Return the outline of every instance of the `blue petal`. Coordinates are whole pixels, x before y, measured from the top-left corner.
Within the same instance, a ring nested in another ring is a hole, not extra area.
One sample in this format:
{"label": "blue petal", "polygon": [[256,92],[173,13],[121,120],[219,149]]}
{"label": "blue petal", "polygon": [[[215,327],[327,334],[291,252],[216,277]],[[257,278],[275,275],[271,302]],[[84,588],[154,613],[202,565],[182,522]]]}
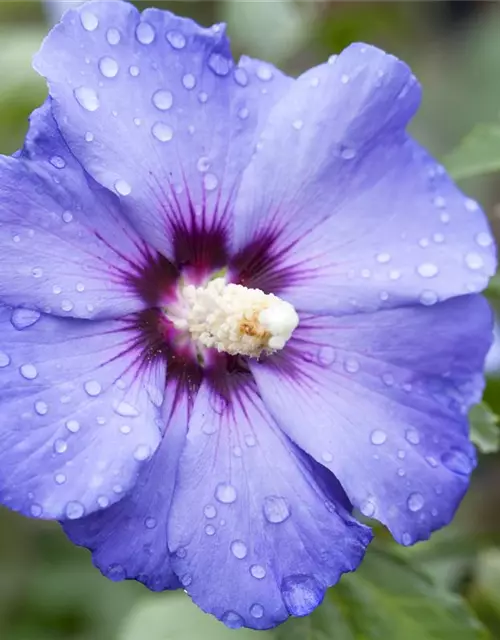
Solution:
{"label": "blue petal", "polygon": [[167,544],[167,523],[174,489],[179,457],[185,441],[188,419],[188,396],[185,388],[179,386],[173,380],[167,386],[163,411],[166,426],[162,442],[150,462],[141,470],[135,486],[121,501],[109,508],[73,522],[67,521],[63,529],[74,543],[87,547],[92,551],[94,564],[111,580],[134,579],[141,581],[152,590],[175,589],[180,587],[179,581],[172,569]]}
{"label": "blue petal", "polygon": [[482,372],[485,356],[491,343],[492,317],[486,301],[479,296],[465,296],[428,308],[409,308],[343,317],[303,318],[286,351],[261,363],[251,361],[251,368],[266,406],[291,439],[337,476],[351,502],[365,515],[376,518],[388,526],[398,541],[407,544],[427,538],[431,532],[449,522],[468,486],[470,474],[475,465],[475,453],[468,437],[467,413],[471,405],[480,399],[484,383]]}
{"label": "blue petal", "polygon": [[270,67],[244,60],[238,68],[233,63],[223,26],[203,28],[190,21],[152,8],[140,14],[132,5],[122,2],[94,2],[69,12],[47,38],[35,61],[35,68],[48,79],[58,125],[71,149],[94,178],[120,196],[134,225],[149,242],[170,259],[178,252],[176,237],[196,228],[212,233],[229,228],[229,206],[243,170],[253,153],[259,122],[292,81]]}
{"label": "blue petal", "polygon": [[484,289],[496,266],[494,242],[486,218],[477,204],[462,194],[439,166],[404,131],[417,108],[421,89],[406,64],[367,45],[351,45],[332,63],[310,70],[298,79],[285,98],[274,107],[262,135],[261,148],[246,170],[236,203],[234,269],[244,276],[246,284],[278,293],[304,312],[340,315],[421,302],[425,304]]}
{"label": "blue petal", "polygon": [[160,430],[156,423],[163,396],[164,361],[145,359],[141,346],[141,337],[127,320],[92,322],[46,316],[30,310],[0,307],[0,502],[33,518],[75,519],[118,501],[135,482],[139,470],[156,449],[160,440]]}
{"label": "blue petal", "polygon": [[17,158],[0,157],[0,300],[7,304],[29,306],[54,315],[82,317],[118,317],[148,306],[135,284],[140,274],[154,262],[153,257],[121,214],[117,198],[88,178],[61,138],[50,111],[49,102],[32,114],[30,129],[24,150]]}
{"label": "blue petal", "polygon": [[266,410],[249,375],[233,374],[227,380],[222,394],[205,381],[196,399],[189,427],[187,443],[180,461],[175,495],[169,525],[169,545],[173,555],[173,566],[183,586],[202,609],[214,615],[231,627],[245,626],[258,629],[270,628],[283,621],[288,615],[307,616],[322,600],[326,588],[338,581],[342,573],[356,569],[371,537],[369,530],[355,522],[342,505],[345,498],[333,476],[317,473],[315,465],[284,436]]}

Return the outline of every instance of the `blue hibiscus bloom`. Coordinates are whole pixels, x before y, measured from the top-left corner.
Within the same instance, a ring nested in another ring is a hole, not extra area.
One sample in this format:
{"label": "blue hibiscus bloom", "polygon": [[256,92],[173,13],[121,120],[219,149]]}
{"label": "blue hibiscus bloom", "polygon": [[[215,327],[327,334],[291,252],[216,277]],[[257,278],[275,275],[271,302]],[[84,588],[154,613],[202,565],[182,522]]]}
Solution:
{"label": "blue hibiscus bloom", "polygon": [[156,9],[140,12],[124,2],[96,2],[68,12],[44,42],[34,66],[48,80],[50,97],[33,115],[23,151],[0,161],[0,400],[0,501],[27,516],[60,520],[71,540],[92,550],[94,563],[112,580],[137,579],[153,590],[185,588],[197,604],[232,627],[270,628],[292,615],[307,615],[321,602],[326,588],[359,565],[372,533],[352,516],[353,508],[386,524],[397,541],[409,546],[449,522],[468,485],[476,457],[468,437],[467,410],[482,395],[484,358],[491,341],[492,317],[481,292],[495,268],[495,250],[484,214],[404,130],[420,102],[420,86],[405,64],[373,47],[357,43],[294,81],[266,63],[244,57],[235,65],[221,25],[208,29]]}

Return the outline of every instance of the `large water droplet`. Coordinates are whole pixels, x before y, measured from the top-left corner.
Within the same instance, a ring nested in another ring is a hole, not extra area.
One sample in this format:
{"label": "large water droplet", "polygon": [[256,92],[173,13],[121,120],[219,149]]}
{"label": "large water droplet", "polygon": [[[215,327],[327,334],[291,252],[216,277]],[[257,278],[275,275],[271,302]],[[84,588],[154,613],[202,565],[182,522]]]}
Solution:
{"label": "large water droplet", "polygon": [[304,616],[310,614],[320,603],[324,596],[324,589],[313,576],[303,575],[293,575],[285,578],[282,582],[281,589],[284,603],[290,614],[296,616]]}
{"label": "large water droplet", "polygon": [[77,433],[80,429],[80,423],[76,420],[68,420],[66,423],[66,428],[72,433]]}
{"label": "large water droplet", "polygon": [[290,510],[286,501],[285,498],[277,496],[269,496],[264,499],[263,511],[264,509],[264,514],[268,522],[276,524],[281,523],[288,519],[290,516]]}
{"label": "large water droplet", "polygon": [[184,48],[186,44],[186,40],[184,35],[178,31],[172,30],[166,33],[166,38],[167,40],[173,48],[179,50]]}
{"label": "large water droplet", "polygon": [[33,325],[40,319],[41,315],[39,311],[28,309],[18,308],[13,310],[11,317],[11,322],[14,327],[18,330],[23,330]]}
{"label": "large water droplet", "polygon": [[170,91],[166,90],[159,90],[154,93],[152,97],[152,101],[155,107],[160,110],[164,111],[168,110],[172,107],[173,101],[173,95]]}
{"label": "large water droplet", "polygon": [[82,86],[74,89],[74,94],[76,99],[81,106],[88,111],[92,112],[97,110],[100,105],[99,99],[95,90],[89,87]]}
{"label": "large water droplet", "polygon": [[100,383],[94,380],[90,380],[90,381],[85,382],[84,387],[85,390],[88,395],[94,397],[98,396],[101,393],[102,389]]}
{"label": "large water droplet", "polygon": [[161,142],[166,142],[170,141],[173,137],[173,130],[171,126],[163,122],[156,122],[152,128],[152,133],[155,138]]}
{"label": "large water droplet", "polygon": [[67,503],[65,511],[66,517],[71,520],[77,519],[83,516],[85,511],[84,507],[80,502],[76,501],[71,501]]}
{"label": "large water droplet", "polygon": [[336,358],[336,352],[334,348],[326,345],[319,348],[317,359],[320,364],[324,366],[329,366],[335,362]]}
{"label": "large water droplet", "polygon": [[4,352],[0,350],[0,368],[4,368],[8,366],[9,365],[11,361],[9,356]]}
{"label": "large water droplet", "polygon": [[234,556],[238,559],[244,559],[247,555],[248,552],[246,544],[240,540],[236,540],[231,543],[231,551]]}
{"label": "large water droplet", "polygon": [[139,42],[144,45],[149,45],[154,41],[155,37],[155,31],[151,24],[147,22],[142,22],[137,26],[136,33],[136,37]]}
{"label": "large water droplet", "polygon": [[370,439],[372,444],[377,445],[381,445],[385,443],[387,439],[387,435],[384,431],[377,429],[371,433]]}
{"label": "large water droplet", "polygon": [[222,76],[226,76],[231,69],[232,65],[232,61],[226,57],[218,53],[212,53],[208,60],[208,65],[211,70],[217,75]]}
{"label": "large water droplet", "polygon": [[122,401],[115,408],[115,412],[119,415],[125,417],[137,417],[140,413],[138,409],[129,403]]}
{"label": "large water droplet", "polygon": [[55,453],[61,454],[66,452],[67,448],[67,442],[61,439],[56,439],[54,443],[54,449]]}
{"label": "large water droplet", "polygon": [[117,75],[119,70],[119,66],[115,59],[109,56],[104,56],[99,62],[99,69],[102,75],[108,78],[113,78]]}
{"label": "large water droplet", "polygon": [[84,29],[90,32],[95,30],[98,27],[99,23],[97,16],[89,11],[83,11],[80,15],[81,22]]}
{"label": "large water droplet", "polygon": [[20,367],[20,372],[23,377],[28,380],[32,380],[36,378],[38,374],[38,372],[36,368],[33,364],[25,364]]}
{"label": "large water droplet", "polygon": [[419,511],[423,508],[424,504],[424,498],[421,493],[416,492],[409,495],[407,502],[408,507],[410,511],[415,512]]}
{"label": "large water droplet", "polygon": [[115,189],[119,195],[126,196],[130,194],[132,190],[131,185],[130,187],[129,183],[122,179],[120,179],[116,181],[114,185]]}
{"label": "large water droplet", "polygon": [[240,615],[233,611],[227,611],[221,616],[221,620],[229,629],[238,629],[244,626],[244,620]]}
{"label": "large water droplet", "polygon": [[215,496],[218,501],[225,504],[230,504],[236,501],[237,494],[236,490],[232,485],[228,483],[219,483],[216,488],[215,492]]}
{"label": "large water droplet", "polygon": [[442,455],[441,460],[445,467],[457,474],[467,476],[472,471],[473,465],[469,457],[463,451],[454,448]]}

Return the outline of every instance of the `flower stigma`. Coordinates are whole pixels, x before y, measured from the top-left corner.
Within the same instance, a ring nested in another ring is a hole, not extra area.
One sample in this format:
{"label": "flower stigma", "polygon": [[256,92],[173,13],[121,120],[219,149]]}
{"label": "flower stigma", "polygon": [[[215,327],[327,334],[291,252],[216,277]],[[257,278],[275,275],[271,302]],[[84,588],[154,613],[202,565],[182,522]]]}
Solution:
{"label": "flower stigma", "polygon": [[178,331],[188,332],[192,341],[203,347],[210,348],[232,355],[243,355],[257,358],[263,353],[269,354],[282,349],[290,338],[300,319],[293,305],[272,294],[267,294],[259,289],[248,288],[242,285],[227,282],[222,276],[211,280],[204,286],[197,286],[190,284],[179,287],[177,303],[165,309],[165,313]]}

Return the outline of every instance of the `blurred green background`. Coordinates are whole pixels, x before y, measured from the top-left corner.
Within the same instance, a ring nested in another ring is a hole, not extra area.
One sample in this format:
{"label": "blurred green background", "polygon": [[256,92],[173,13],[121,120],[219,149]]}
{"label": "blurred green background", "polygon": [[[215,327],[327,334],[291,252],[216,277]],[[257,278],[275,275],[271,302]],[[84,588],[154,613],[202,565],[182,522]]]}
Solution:
{"label": "blurred green background", "polygon": [[[415,136],[442,159],[480,122],[500,127],[500,3],[475,1],[398,2],[268,1],[207,1],[199,2],[135,2],[138,7],[157,6],[194,18],[203,24],[227,21],[235,55],[243,53],[270,60],[294,76],[356,40],[376,44],[407,61],[425,86],[422,110],[412,126]],[[426,640],[484,638],[500,638],[500,470],[496,424],[482,413],[476,417],[483,450],[471,490],[453,524],[428,542],[409,549],[396,548],[381,530],[361,572],[345,579],[314,618],[287,624],[274,637],[283,640]],[[0,640],[218,640],[230,635],[246,639],[248,631],[229,632],[191,609],[185,597],[149,593],[141,584],[108,582],[92,565],[88,551],[71,546],[56,524],[31,521],[0,509]],[[0,0],[0,153],[10,154],[22,145],[29,113],[45,99],[45,84],[31,69],[30,60],[63,3]],[[465,180],[461,185],[482,202],[498,235],[500,228],[500,183],[496,174]],[[490,358],[487,399],[494,412],[500,413],[500,356]],[[500,286],[491,295],[494,306],[500,298]],[[500,146],[496,158],[500,166]]]}

